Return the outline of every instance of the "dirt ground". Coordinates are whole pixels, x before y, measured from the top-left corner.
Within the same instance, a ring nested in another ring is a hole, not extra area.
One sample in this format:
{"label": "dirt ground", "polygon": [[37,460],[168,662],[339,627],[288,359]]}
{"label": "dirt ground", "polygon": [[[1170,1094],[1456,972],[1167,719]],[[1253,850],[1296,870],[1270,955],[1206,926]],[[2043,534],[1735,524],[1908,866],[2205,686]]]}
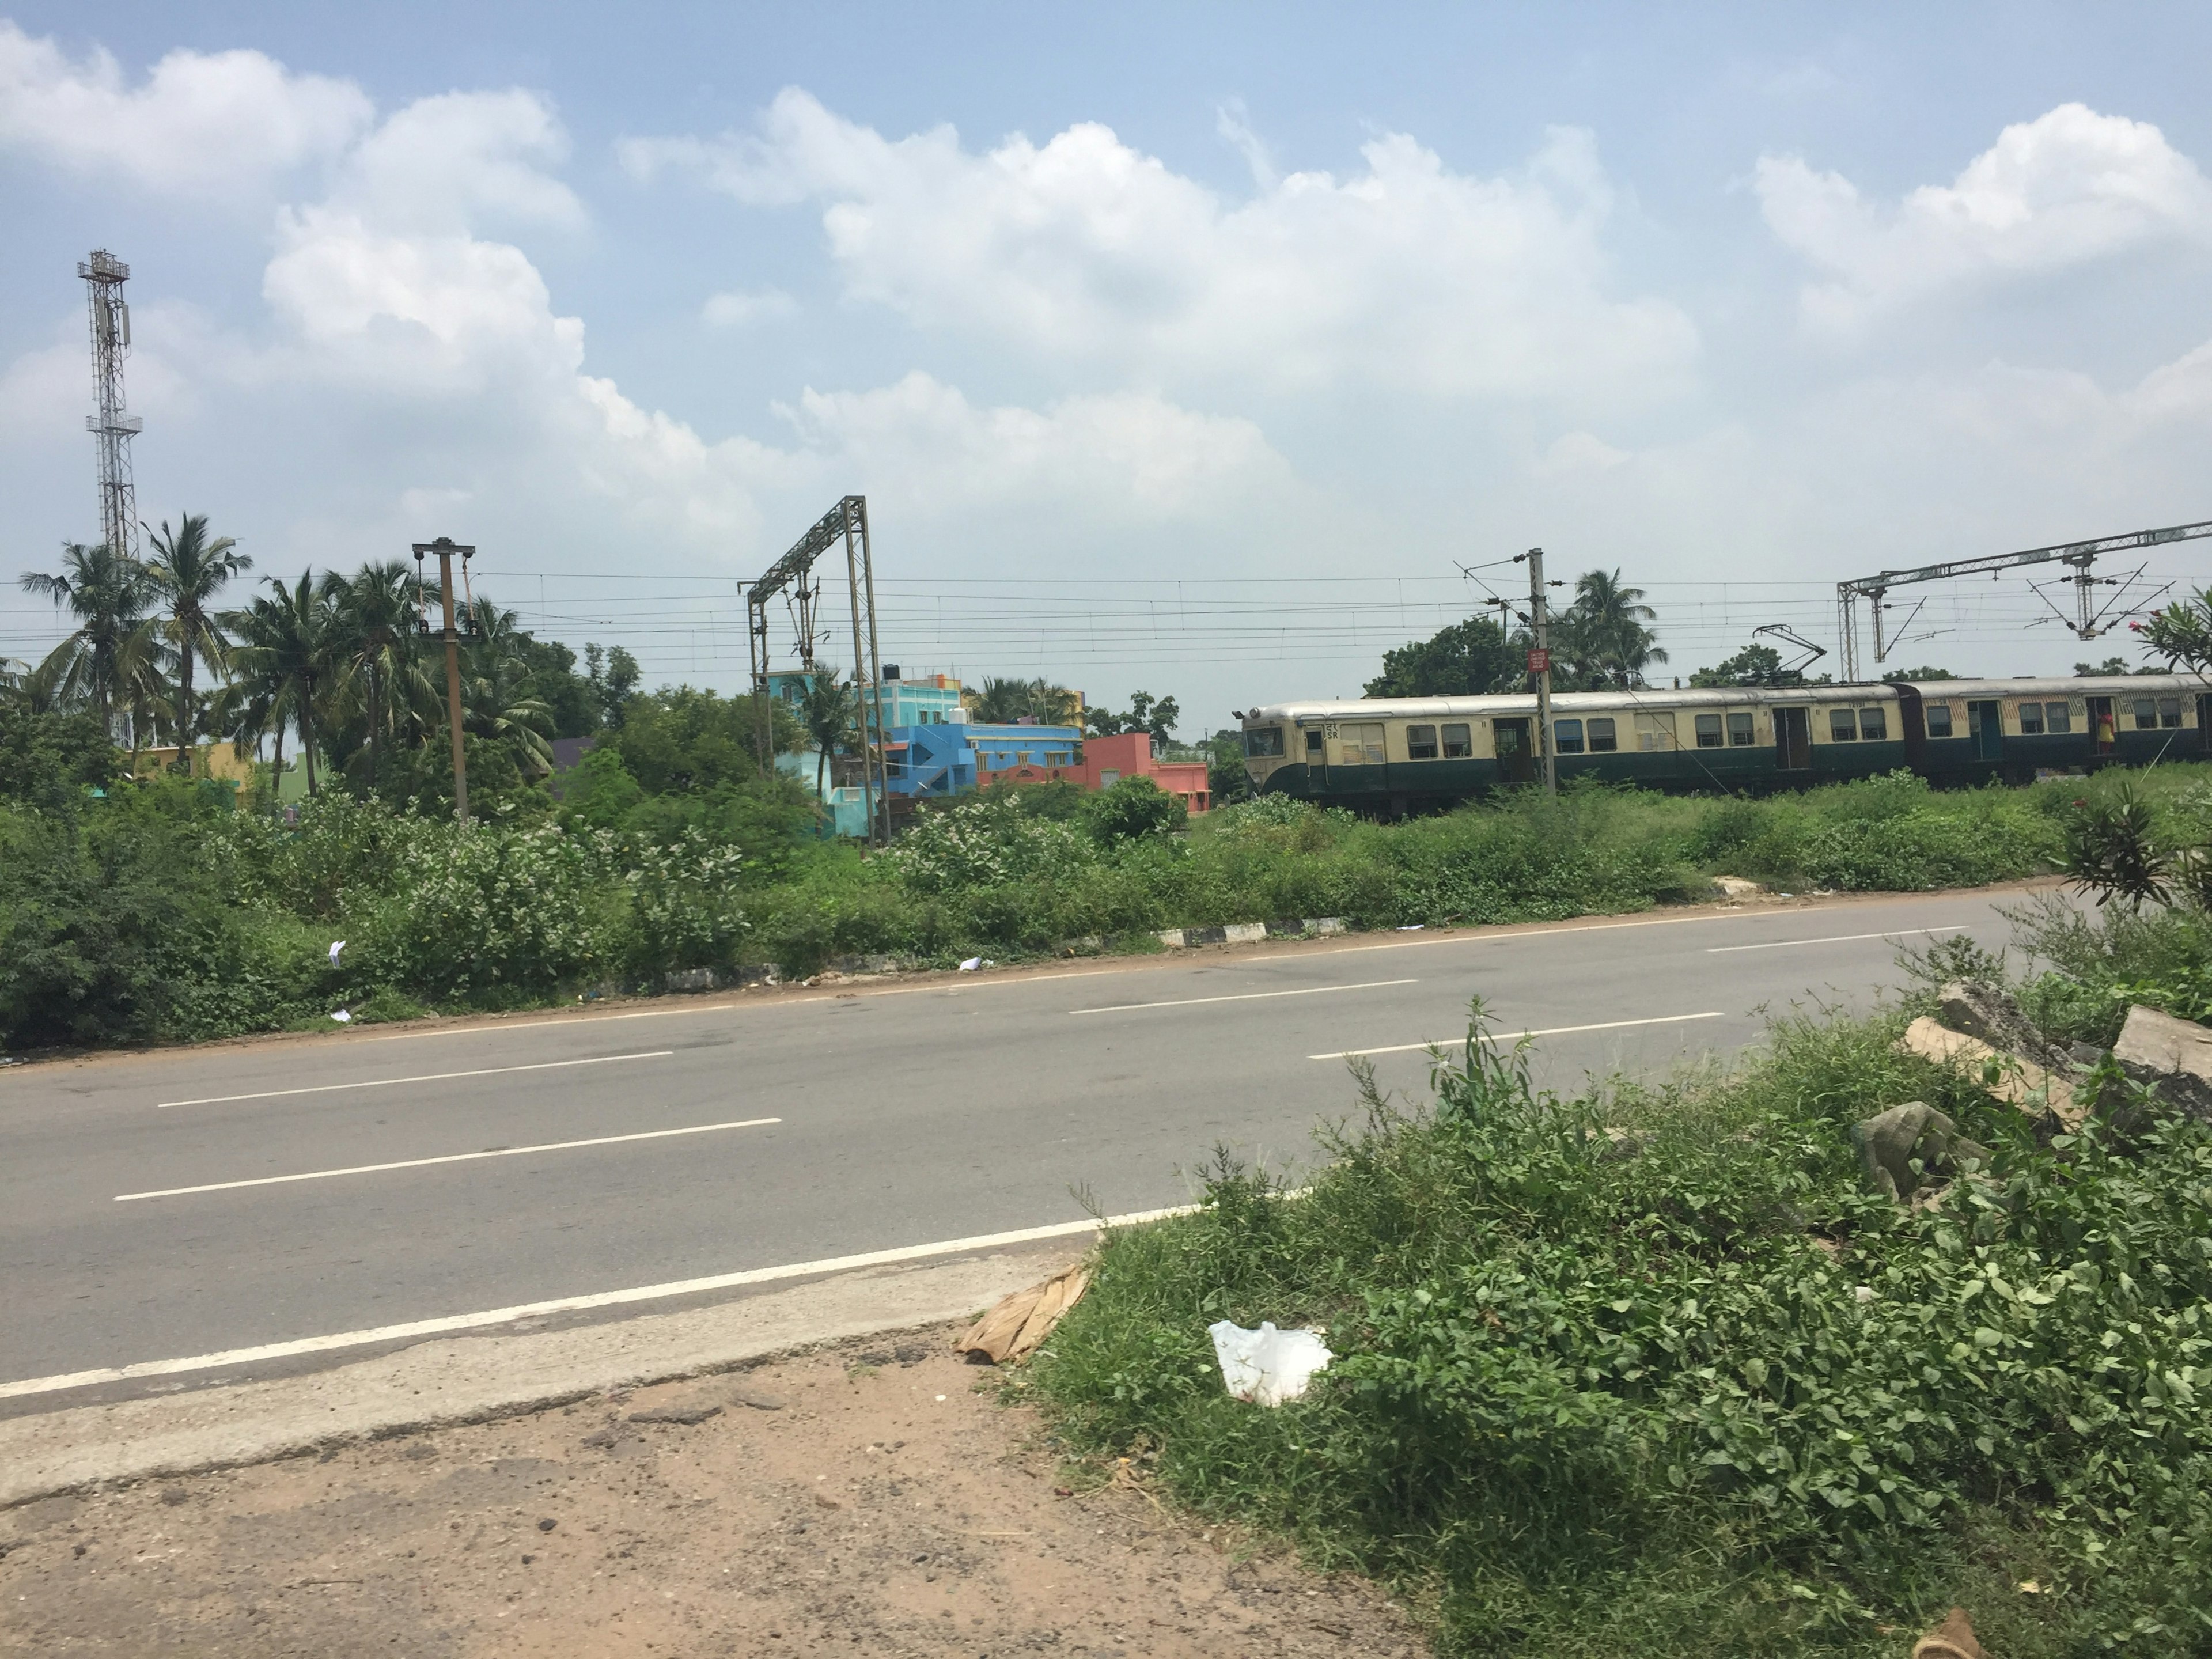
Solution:
{"label": "dirt ground", "polygon": [[950,1328],[826,1349],[720,1376],[657,1387],[538,1413],[0,1512],[0,1651],[46,1656],[979,1656],[1055,1655],[1074,1659],[1224,1659],[1232,1655],[1416,1659],[1427,1650],[1395,1605],[1363,1581],[1314,1577],[1287,1559],[1174,1516],[1126,1472],[1096,1491],[1072,1492],[1030,1410],[997,1403],[997,1374],[953,1358]]}

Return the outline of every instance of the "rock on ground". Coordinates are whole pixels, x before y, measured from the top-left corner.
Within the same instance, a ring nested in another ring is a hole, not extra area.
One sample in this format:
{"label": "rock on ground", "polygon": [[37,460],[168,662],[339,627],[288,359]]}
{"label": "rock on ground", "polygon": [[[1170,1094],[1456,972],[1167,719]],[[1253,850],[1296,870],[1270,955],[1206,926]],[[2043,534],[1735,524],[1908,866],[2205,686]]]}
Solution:
{"label": "rock on ground", "polygon": [[2132,1006],[2112,1052],[2114,1060],[2129,1076],[2150,1085],[2172,1105],[2199,1119],[2212,1120],[2212,1029],[2146,1007]]}
{"label": "rock on ground", "polygon": [[730,1376],[664,1385],[580,1405],[80,1498],[52,1498],[0,1513],[0,1648],[36,1654],[356,1657],[674,1659],[678,1656],[1068,1656],[1070,1659],[1214,1659],[1258,1653],[1300,1659],[1413,1659],[1428,1650],[1383,1592],[1362,1580],[1310,1575],[1288,1559],[1176,1517],[1130,1468],[1103,1489],[1072,1496],[1034,1413],[996,1400],[1002,1373],[956,1361],[950,1328],[817,1351]]}

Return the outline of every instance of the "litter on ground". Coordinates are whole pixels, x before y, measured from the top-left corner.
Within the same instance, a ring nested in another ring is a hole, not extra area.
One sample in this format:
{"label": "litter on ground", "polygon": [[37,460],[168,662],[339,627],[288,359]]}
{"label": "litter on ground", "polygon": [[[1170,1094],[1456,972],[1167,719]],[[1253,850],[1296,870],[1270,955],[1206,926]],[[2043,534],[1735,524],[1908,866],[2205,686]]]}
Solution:
{"label": "litter on ground", "polygon": [[1311,1376],[1326,1367],[1333,1357],[1318,1331],[1304,1328],[1279,1329],[1265,1321],[1255,1332],[1224,1320],[1209,1327],[1227,1391],[1233,1397],[1271,1407],[1304,1396]]}

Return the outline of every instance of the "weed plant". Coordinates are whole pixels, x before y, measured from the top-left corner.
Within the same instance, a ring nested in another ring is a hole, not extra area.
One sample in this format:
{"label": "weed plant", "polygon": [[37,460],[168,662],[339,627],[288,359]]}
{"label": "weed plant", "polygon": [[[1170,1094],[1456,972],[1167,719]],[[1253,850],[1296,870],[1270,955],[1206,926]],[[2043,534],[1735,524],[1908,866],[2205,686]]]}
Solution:
{"label": "weed plant", "polygon": [[[2040,1146],[2021,1116],[1956,1076],[1896,1051],[1897,1018],[1784,1022],[1747,1070],[1689,1085],[1561,1099],[1532,1089],[1523,1060],[1477,1041],[1435,1067],[1433,1103],[1413,1111],[1356,1079],[1364,1115],[1329,1139],[1333,1158],[1301,1198],[1217,1155],[1196,1215],[1107,1238],[1092,1287],[1035,1368],[1034,1388],[1080,1450],[1144,1456],[1178,1498],[1205,1514],[1292,1535],[1316,1561],[1380,1573],[1432,1607],[1449,1653],[1608,1656],[1894,1655],[1956,1603],[2006,1659],[2100,1651],[2212,1653],[2212,1129],[2171,1120],[2122,1146],[2099,1127]],[[1908,1098],[1938,1105],[1995,1156],[1930,1208],[1899,1209],[1859,1190],[1849,1124]],[[1323,1326],[1337,1357],[1306,1400],[1272,1412],[1226,1398],[1205,1328],[1217,1319]]]}
{"label": "weed plant", "polygon": [[[140,1042],[327,1022],[331,1011],[521,1006],[610,985],[650,990],[677,969],[770,966],[797,978],[847,955],[883,954],[939,968],[979,954],[1006,962],[1099,943],[1145,949],[1157,929],[1329,916],[1370,928],[1540,920],[1637,909],[1707,896],[1714,872],[1762,878],[1785,890],[1917,890],[2025,877],[2056,867],[2081,807],[2119,787],[2108,777],[1946,793],[1905,774],[1768,799],[1669,797],[1595,784],[1518,792],[1441,815],[1389,824],[1269,796],[1182,823],[1176,802],[1132,781],[1094,798],[1048,789],[989,794],[928,812],[884,854],[807,838],[782,795],[724,782],[695,795],[645,794],[626,771],[580,769],[566,805],[493,814],[465,835],[439,814],[326,793],[289,829],[205,784],[123,786],[93,801],[64,789],[0,801],[0,1047]],[[2212,817],[2212,769],[2165,767],[2138,785],[2162,831],[2180,839]],[[325,958],[337,938],[349,943],[336,969]]]}

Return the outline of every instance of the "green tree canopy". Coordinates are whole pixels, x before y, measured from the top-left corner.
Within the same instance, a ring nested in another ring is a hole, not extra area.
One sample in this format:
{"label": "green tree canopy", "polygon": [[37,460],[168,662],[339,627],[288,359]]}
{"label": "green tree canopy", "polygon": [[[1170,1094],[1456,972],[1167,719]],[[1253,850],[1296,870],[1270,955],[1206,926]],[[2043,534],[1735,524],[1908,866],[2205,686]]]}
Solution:
{"label": "green tree canopy", "polygon": [[2100,665],[2094,665],[2087,662],[2077,662],[2074,666],[2074,673],[2078,678],[2116,678],[2127,676],[2141,672],[2131,666],[2121,656],[2110,656]]}
{"label": "green tree canopy", "polygon": [[1173,732],[1180,717],[1179,703],[1173,696],[1156,697],[1147,691],[1133,691],[1129,710],[1119,714],[1102,705],[1086,711],[1087,731],[1091,736],[1107,736],[1142,732],[1149,734],[1156,749],[1173,741]]}
{"label": "green tree canopy", "polygon": [[1384,653],[1381,673],[1366,683],[1364,694],[1373,698],[1495,695],[1521,690],[1527,685],[1526,657],[1528,638],[1519,630],[1509,636],[1498,622],[1487,617],[1477,616],[1443,629],[1426,641],[1414,641]]}

